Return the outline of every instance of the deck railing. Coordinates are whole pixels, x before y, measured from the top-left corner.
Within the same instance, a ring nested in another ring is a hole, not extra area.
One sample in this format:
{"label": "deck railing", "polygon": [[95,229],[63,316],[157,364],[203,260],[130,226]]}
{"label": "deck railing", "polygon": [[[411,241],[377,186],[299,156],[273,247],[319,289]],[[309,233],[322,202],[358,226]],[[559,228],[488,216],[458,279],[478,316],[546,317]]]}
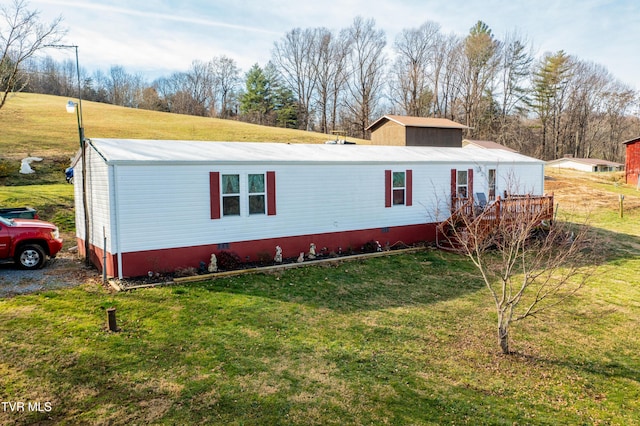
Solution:
{"label": "deck railing", "polygon": [[470,234],[474,234],[474,241],[481,241],[494,230],[500,222],[509,221],[534,222],[534,225],[539,225],[546,221],[552,222],[554,213],[554,195],[535,196],[531,195],[512,195],[503,199],[499,197],[494,201],[490,202],[483,206],[475,204],[472,198],[453,197],[452,202],[452,215],[438,226],[438,234],[446,235],[453,230],[454,237],[464,235],[467,241]]}

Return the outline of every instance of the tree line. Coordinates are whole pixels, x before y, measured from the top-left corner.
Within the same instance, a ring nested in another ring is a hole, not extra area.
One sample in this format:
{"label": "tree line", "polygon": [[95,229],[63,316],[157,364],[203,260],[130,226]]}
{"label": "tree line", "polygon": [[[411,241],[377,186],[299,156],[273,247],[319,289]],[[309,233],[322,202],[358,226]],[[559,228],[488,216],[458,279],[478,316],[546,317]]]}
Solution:
{"label": "tree line", "polygon": [[[447,118],[469,126],[465,136],[471,139],[492,140],[542,159],[553,159],[569,154],[579,157],[597,157],[621,162],[625,154],[620,142],[640,134],[640,103],[638,94],[633,88],[617,79],[602,65],[582,60],[561,50],[536,57],[529,41],[515,31],[499,39],[485,22],[479,21],[463,36],[443,33],[439,24],[429,21],[415,28],[403,29],[389,46],[385,32],[377,27],[375,20],[356,17],[349,27],[339,30],[323,28],[293,28],[274,43],[270,61],[263,66],[256,64],[244,73],[233,58],[222,55],[206,61],[194,60],[189,69],[149,82],[142,74],[133,74],[118,65],[90,74],[81,69],[81,96],[85,99],[128,107],[245,121],[259,124],[331,133],[337,130],[351,137],[368,138],[367,126],[381,116],[387,114]],[[77,96],[78,89],[75,63],[31,55],[19,61],[12,59],[11,47],[1,46],[4,50],[1,68],[15,65],[21,90],[65,96]],[[21,0],[14,1],[24,9],[27,5]]]}

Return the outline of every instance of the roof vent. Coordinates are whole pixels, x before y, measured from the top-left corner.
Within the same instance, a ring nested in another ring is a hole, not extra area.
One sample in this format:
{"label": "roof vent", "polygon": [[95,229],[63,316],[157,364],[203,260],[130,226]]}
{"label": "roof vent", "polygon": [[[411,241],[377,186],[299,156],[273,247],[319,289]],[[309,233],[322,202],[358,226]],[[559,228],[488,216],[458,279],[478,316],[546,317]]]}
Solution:
{"label": "roof vent", "polygon": [[351,142],[343,139],[337,139],[335,140],[329,140],[325,142],[325,144],[329,144],[348,145],[353,145],[357,144],[355,142]]}

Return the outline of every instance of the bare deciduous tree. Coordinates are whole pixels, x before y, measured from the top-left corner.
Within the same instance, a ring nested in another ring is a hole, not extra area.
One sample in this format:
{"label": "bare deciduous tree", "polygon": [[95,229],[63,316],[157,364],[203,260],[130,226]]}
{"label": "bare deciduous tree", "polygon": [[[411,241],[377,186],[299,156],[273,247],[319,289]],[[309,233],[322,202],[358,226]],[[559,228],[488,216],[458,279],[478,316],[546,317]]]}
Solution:
{"label": "bare deciduous tree", "polygon": [[155,84],[160,95],[167,102],[170,112],[181,114],[185,114],[201,116],[205,116],[210,113],[210,109],[213,99],[213,76],[211,63],[196,60],[192,62],[191,68],[185,72],[174,73],[170,78],[157,80]]}
{"label": "bare deciduous tree", "polygon": [[240,72],[234,59],[224,56],[214,58],[211,62],[213,77],[213,97],[219,106],[219,111],[217,115],[222,118],[227,118],[233,114],[232,102],[236,92],[240,80],[239,76]]}
{"label": "bare deciduous tree", "polygon": [[352,48],[350,58],[351,77],[348,83],[349,93],[346,104],[352,119],[354,130],[359,138],[367,138],[366,130],[371,121],[379,100],[382,96],[384,68],[386,64],[386,58],[383,50],[386,44],[386,39],[384,31],[375,29],[375,23],[373,19],[365,20],[360,17],[356,17],[352,25],[347,31]]}
{"label": "bare deciduous tree", "polygon": [[456,204],[459,208],[440,227],[449,248],[468,257],[480,273],[496,309],[498,341],[503,354],[510,354],[510,328],[513,323],[538,314],[545,310],[564,303],[581,288],[594,271],[593,265],[595,261],[594,250],[595,246],[587,226],[560,221],[552,221],[553,197],[515,197],[497,201],[479,212],[469,199]]}
{"label": "bare deciduous tree", "polygon": [[[602,95],[601,108],[603,115],[603,121],[604,133],[602,150],[604,158],[620,161],[624,158],[623,148],[619,142],[625,140],[625,135],[634,134],[632,127],[633,121],[629,119],[634,103],[638,106],[637,93],[630,87],[616,80],[612,80],[608,85]],[[640,133],[640,128],[634,133],[636,134]]]}
{"label": "bare deciduous tree", "polygon": [[349,75],[347,69],[346,62],[350,46],[348,38],[342,32],[338,37],[326,29],[319,30],[318,45],[318,60],[316,64],[316,74],[318,79],[317,92],[317,106],[320,116],[320,131],[327,134],[331,130],[336,130],[337,118],[337,113],[340,96],[344,89]]}
{"label": "bare deciduous tree", "polygon": [[394,46],[397,56],[394,66],[391,72],[390,86],[391,96],[395,104],[399,106],[403,114],[411,116],[426,116],[430,114],[433,103],[434,90],[429,86],[429,78],[434,60],[437,44],[440,39],[440,26],[433,22],[426,22],[418,28],[403,30],[396,39]]}
{"label": "bare deciduous tree", "polygon": [[61,28],[62,17],[60,17],[47,24],[42,24],[39,20],[39,12],[28,10],[28,3],[23,0],[13,0],[10,5],[0,5],[0,109],[4,106],[10,94],[21,91],[28,82],[28,76],[21,68],[24,62],[49,45],[58,43],[65,33]]}
{"label": "bare deciduous tree", "polygon": [[276,66],[287,86],[295,95],[299,103],[301,113],[299,124],[306,130],[311,130],[311,121],[312,113],[311,102],[316,90],[318,81],[317,66],[322,37],[325,30],[321,28],[315,29],[304,29],[296,28],[287,33],[280,42],[276,42],[273,49],[272,62]]}
{"label": "bare deciduous tree", "polygon": [[137,108],[143,101],[143,92],[146,85],[141,74],[136,75],[128,73],[124,67],[118,65],[110,67],[108,75],[101,75],[100,79],[97,83],[103,87],[106,93],[109,103],[121,106]]}
{"label": "bare deciduous tree", "polygon": [[210,62],[205,62],[194,59],[190,69],[186,74],[186,91],[192,100],[193,115],[205,116],[209,114],[210,109],[213,99],[213,79],[212,66]]}
{"label": "bare deciduous tree", "polygon": [[603,91],[610,79],[608,72],[602,67],[591,62],[575,61],[572,76],[570,80],[566,111],[564,121],[565,125],[561,129],[559,144],[560,154],[571,154],[577,157],[583,156],[590,157],[594,147],[604,135],[600,135],[603,129],[599,126],[600,114],[598,110]]}
{"label": "bare deciduous tree", "polygon": [[461,81],[458,71],[460,59],[462,56],[462,44],[459,38],[453,34],[446,37],[442,37],[436,49],[436,54],[434,64],[433,80],[434,94],[434,114],[439,117],[449,118],[456,120],[456,115],[457,101],[459,97]]}

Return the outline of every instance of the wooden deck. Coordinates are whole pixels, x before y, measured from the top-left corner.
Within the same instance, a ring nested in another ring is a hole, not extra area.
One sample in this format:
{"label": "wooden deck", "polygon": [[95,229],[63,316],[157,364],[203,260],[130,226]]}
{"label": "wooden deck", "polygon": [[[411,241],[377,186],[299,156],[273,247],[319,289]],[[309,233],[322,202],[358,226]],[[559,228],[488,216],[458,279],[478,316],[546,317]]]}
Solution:
{"label": "wooden deck", "polygon": [[475,204],[473,198],[452,198],[452,215],[438,226],[437,239],[437,245],[442,248],[453,248],[457,245],[465,245],[470,248],[483,241],[503,222],[525,222],[537,226],[541,225],[546,222],[551,223],[554,215],[554,195],[537,196],[525,195],[512,195],[504,199],[499,197],[494,201],[482,206]]}

